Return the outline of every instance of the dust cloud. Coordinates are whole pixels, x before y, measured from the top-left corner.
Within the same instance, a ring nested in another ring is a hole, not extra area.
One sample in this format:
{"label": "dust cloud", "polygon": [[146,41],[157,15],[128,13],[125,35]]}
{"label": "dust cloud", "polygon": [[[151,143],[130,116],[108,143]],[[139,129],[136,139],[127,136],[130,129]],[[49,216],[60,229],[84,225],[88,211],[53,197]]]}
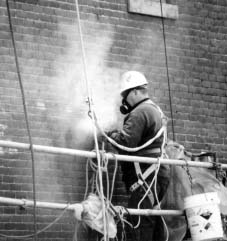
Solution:
{"label": "dust cloud", "polygon": [[[67,46],[65,46],[66,50],[64,55],[59,57],[57,63],[63,63],[62,66],[63,71],[56,79],[56,83],[55,87],[56,91],[56,97],[64,100],[60,103],[64,106],[60,107],[61,111],[59,113],[62,117],[60,123],[61,128],[65,128],[65,132],[71,132],[71,141],[76,142],[76,145],[80,147],[90,141],[89,138],[93,137],[93,123],[88,114],[91,107],[94,111],[99,124],[103,130],[108,130],[114,128],[116,128],[118,119],[119,91],[119,70],[108,67],[105,62],[112,44],[112,32],[110,28],[108,31],[102,29],[101,26],[93,32],[91,32],[91,36],[83,35],[85,59],[83,55],[81,44],[79,40],[79,33],[76,26],[69,25],[65,26],[59,26],[60,31],[63,31],[66,37],[70,39]],[[65,121],[62,125],[61,121]],[[86,25],[81,29],[86,28]]]}

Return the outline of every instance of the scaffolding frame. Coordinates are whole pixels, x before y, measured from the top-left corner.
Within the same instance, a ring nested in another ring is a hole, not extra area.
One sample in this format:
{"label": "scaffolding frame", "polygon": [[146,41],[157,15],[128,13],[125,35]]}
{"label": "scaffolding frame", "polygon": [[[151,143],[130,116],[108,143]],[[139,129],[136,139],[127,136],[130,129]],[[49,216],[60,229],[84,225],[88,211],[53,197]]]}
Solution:
{"label": "scaffolding frame", "polygon": [[[104,153],[109,160],[114,160],[130,162],[135,162],[151,164],[159,163],[163,164],[184,166],[199,167],[208,168],[212,168],[216,165],[214,163],[206,162],[192,161],[188,161],[172,159],[160,159],[148,157],[144,157],[123,155],[116,154],[110,153]],[[65,155],[92,158],[98,157],[95,151],[88,151],[66,148],[48,146],[40,145],[32,145],[33,151],[38,152],[52,154],[58,154]],[[127,209],[130,215],[143,215],[147,216],[152,215],[167,216],[165,215],[175,216],[184,215],[184,210],[166,210],[144,209]],[[71,204],[67,206],[66,204],[55,203],[47,202],[41,202],[37,201],[36,206],[40,208],[59,209],[66,209],[72,211],[76,211],[75,206],[81,204]],[[9,204],[19,206],[29,207],[34,206],[34,201],[22,199],[14,199],[10,198],[0,197],[0,203]],[[17,142],[0,140],[0,147],[9,148],[13,148],[25,150],[30,150],[31,146],[30,144]],[[220,164],[220,168],[227,169],[227,164]]]}
{"label": "scaffolding frame", "polygon": [[[189,161],[180,160],[174,159],[170,159],[156,158],[146,157],[123,155],[116,154],[105,152],[107,153],[104,153],[109,160],[114,160],[130,162],[134,162],[150,164],[156,164],[160,162],[160,164],[185,166],[194,167],[212,168],[216,166],[216,163],[209,162]],[[97,156],[96,152],[94,151],[88,151],[66,148],[59,147],[55,147],[40,145],[32,145],[32,147],[35,152],[39,152],[51,154],[59,154],[64,155],[75,156],[91,158],[96,158]],[[30,144],[18,142],[0,140],[0,147],[13,148],[25,150],[30,150],[31,146]],[[219,163],[220,165],[219,167],[223,169],[227,169],[227,164]]]}

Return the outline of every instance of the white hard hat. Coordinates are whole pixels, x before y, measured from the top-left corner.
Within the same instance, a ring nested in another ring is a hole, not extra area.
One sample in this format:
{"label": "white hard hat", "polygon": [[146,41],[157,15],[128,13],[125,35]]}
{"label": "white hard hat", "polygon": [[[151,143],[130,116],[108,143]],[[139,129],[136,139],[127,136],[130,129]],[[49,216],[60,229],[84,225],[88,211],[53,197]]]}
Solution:
{"label": "white hard hat", "polygon": [[128,71],[124,73],[121,78],[121,87],[120,94],[122,95],[124,91],[141,86],[148,84],[148,83],[144,75],[141,73],[137,71]]}

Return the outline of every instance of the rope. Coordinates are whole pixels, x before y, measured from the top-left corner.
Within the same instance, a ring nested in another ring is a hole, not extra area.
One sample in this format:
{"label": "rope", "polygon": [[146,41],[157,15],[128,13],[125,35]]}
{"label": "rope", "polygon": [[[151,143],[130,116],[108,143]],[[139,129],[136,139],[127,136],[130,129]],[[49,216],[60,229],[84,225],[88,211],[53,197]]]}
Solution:
{"label": "rope", "polygon": [[[118,167],[118,162],[116,157],[115,154],[111,153],[114,157],[115,161],[114,170],[112,180],[112,184],[110,189],[109,179],[108,168],[109,160],[105,153],[102,153],[101,158],[102,156],[102,163],[101,170],[106,173],[107,188],[106,195],[107,202],[112,203],[111,202],[113,195],[115,181]],[[95,192],[97,192],[100,196],[100,189],[98,184],[97,184],[99,180],[98,177],[98,165],[90,158],[87,159],[86,170],[86,185],[84,199],[86,198],[88,191],[88,182],[89,182],[88,177],[88,173],[89,171],[88,169],[89,163],[92,170],[95,174]],[[108,203],[106,204],[110,205]]]}
{"label": "rope", "polygon": [[[109,225],[108,224],[108,217],[110,213],[115,214],[118,216],[121,221],[121,222],[125,222],[125,220],[121,219],[118,214],[118,213],[115,208],[111,202],[113,195],[114,186],[115,182],[118,165],[118,162],[116,157],[115,154],[111,153],[114,156],[115,162],[112,180],[112,184],[110,186],[110,179],[108,171],[109,159],[105,152],[103,152],[105,151],[101,152],[101,171],[105,173],[106,179],[106,196],[104,196],[104,200],[106,205],[105,207],[105,211],[104,216],[105,214],[107,222],[103,224],[106,229],[108,230]],[[88,177],[89,167],[90,167],[93,173],[92,177],[94,177],[93,181],[94,183],[92,186],[94,185],[96,187],[91,191],[100,197],[101,193],[100,192],[100,185],[98,176],[99,176],[98,164],[96,163],[96,159],[87,158],[86,171],[86,194],[83,196],[86,197],[88,192],[88,181],[89,183]],[[109,236],[108,238],[109,233],[107,232],[106,237],[108,240]]]}
{"label": "rope", "polygon": [[34,206],[33,210],[34,224],[34,232],[35,232],[34,236],[35,240],[37,240],[36,233],[37,233],[36,216],[36,193],[35,174],[35,163],[33,146],[33,142],[32,140],[30,128],[28,115],[27,112],[27,108],[26,106],[25,95],[22,80],[20,72],[20,68],[18,58],[16,46],[13,29],[9,4],[9,0],[6,0],[6,4],[7,8],[8,16],[10,30],[12,41],[14,53],[16,68],[19,82],[22,98],[24,112],[26,125],[27,130],[28,134],[29,141],[31,154],[32,166],[32,170],[33,190],[33,194]]}
{"label": "rope", "polygon": [[[150,184],[149,185],[148,187],[147,185],[147,189],[145,193],[139,202],[137,206],[137,209],[140,209],[140,206],[143,201],[147,196],[150,193],[148,192],[152,192],[151,187],[152,189],[152,186],[155,181],[156,178],[157,180],[157,176],[160,168],[160,160],[158,157],[158,161],[159,161],[156,168],[154,176]],[[138,228],[140,224],[140,215],[138,221],[138,222],[136,226],[134,226],[134,228]]]}
{"label": "rope", "polygon": [[136,152],[150,145],[154,142],[154,140],[160,137],[165,131],[165,127],[162,127],[155,136],[144,144],[138,147],[133,148],[127,147],[117,143],[116,141],[106,135],[105,132],[100,129],[100,126],[99,129],[103,136],[112,144],[118,148],[125,151],[130,152]]}
{"label": "rope", "polygon": [[168,86],[169,100],[170,104],[171,120],[173,136],[173,140],[175,141],[175,134],[173,118],[172,101],[171,91],[170,84],[169,71],[168,62],[167,53],[166,40],[165,29],[163,13],[162,0],[160,0],[161,16],[162,22],[163,38],[164,43],[165,57],[166,68],[167,74]]}
{"label": "rope", "polygon": [[[93,122],[95,122],[94,113],[92,106],[92,100],[91,96],[90,89],[87,72],[87,66],[85,53],[84,46],[82,30],[81,28],[80,15],[78,0],[75,0],[76,7],[77,11],[77,16],[79,32],[81,48],[82,52],[82,56],[84,72],[86,85],[87,89],[88,99],[89,108],[89,112],[91,115]],[[98,165],[98,170],[100,186],[100,195],[102,202],[103,217],[104,227],[104,239],[105,241],[107,240],[106,237],[107,233],[106,228],[106,223],[105,206],[103,190],[102,177],[101,167],[100,160],[100,156],[98,142],[97,134],[95,126],[93,124],[93,132],[95,144],[96,153],[97,157]]]}
{"label": "rope", "polygon": [[[157,205],[160,211],[161,209],[161,207],[157,192],[157,177],[155,180],[155,185],[154,183],[155,187],[154,190],[156,201],[157,199]],[[169,231],[167,225],[163,216],[161,216],[162,221],[164,225],[166,232],[166,241],[170,240],[169,239]],[[159,164],[160,166],[160,161]]]}
{"label": "rope", "polygon": [[115,161],[115,165],[112,181],[112,186],[110,196],[110,202],[112,200],[114,188],[115,178],[116,180],[116,175],[118,167],[118,162],[116,157],[112,152],[113,157],[114,156]]}
{"label": "rope", "polygon": [[[145,182],[147,189],[146,191],[145,189],[145,193],[144,195],[139,202],[137,208],[139,209],[141,204],[146,197],[148,196],[149,192],[153,193],[151,189],[154,182],[154,189],[155,197],[157,201],[157,205],[159,209],[161,209],[160,202],[157,193],[157,177],[160,167],[161,163],[159,157],[158,160],[159,162],[158,162],[154,177],[149,185],[147,184],[149,183]],[[161,218],[164,225],[166,232],[166,241],[168,241],[169,237],[169,233],[167,225],[162,215]],[[138,228],[140,224],[141,219],[139,215],[137,226],[134,226],[134,229]]]}
{"label": "rope", "polygon": [[106,134],[98,123],[97,118],[95,115],[94,123],[96,127],[105,138],[113,145],[118,148],[127,152],[136,152],[140,150],[145,148],[150,145],[158,138],[163,134],[164,136],[163,142],[164,144],[162,147],[162,151],[164,151],[163,147],[167,142],[167,119],[164,115],[160,108],[155,103],[155,107],[156,105],[158,109],[161,114],[162,118],[162,126],[153,138],[149,140],[145,143],[138,147],[132,147],[134,148],[124,146],[118,143]]}

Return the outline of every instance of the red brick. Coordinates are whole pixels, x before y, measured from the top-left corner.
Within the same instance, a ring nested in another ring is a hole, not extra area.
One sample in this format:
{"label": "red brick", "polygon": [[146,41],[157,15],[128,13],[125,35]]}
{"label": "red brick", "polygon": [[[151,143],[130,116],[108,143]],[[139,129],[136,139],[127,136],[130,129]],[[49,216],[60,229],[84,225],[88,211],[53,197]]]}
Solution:
{"label": "red brick", "polygon": [[[82,54],[79,39],[75,0],[17,0],[10,2],[13,27],[22,79],[25,90],[25,95],[33,142],[37,144],[64,147],[93,149],[90,141],[78,143],[83,136],[82,131],[74,131],[74,127],[81,118],[81,112],[87,114],[88,108],[85,104],[73,103],[78,82],[83,82]],[[204,2],[205,1],[175,1],[179,9],[179,20],[165,20],[165,27],[172,105],[176,139],[189,150],[198,152],[208,147],[215,151],[218,150],[217,155],[226,162],[227,153],[226,144],[226,91],[227,87],[226,78],[226,42],[227,4],[225,0]],[[168,81],[167,76],[161,19],[127,13],[127,1],[95,1],[81,0],[80,3],[81,19],[85,48],[88,59],[88,69],[100,67],[100,73],[94,85],[102,81],[106,85],[110,82],[117,82],[120,75],[124,70],[135,69],[144,72],[151,82],[150,91],[168,116],[171,118]],[[28,139],[22,102],[7,14],[5,1],[0,1],[0,113],[0,122],[8,127],[0,131],[2,139],[28,143]],[[61,202],[76,202],[83,199],[85,187],[85,165],[86,159],[35,153],[37,198],[41,200]],[[0,158],[0,196],[33,199],[32,186],[31,153],[15,152],[5,149],[5,153]],[[7,207],[2,213],[1,223],[5,224],[5,231],[12,229],[19,233],[32,227],[33,217],[27,210],[23,213],[16,208]],[[74,231],[65,219],[50,230],[42,234],[39,240],[71,240]],[[126,204],[125,190],[119,174],[116,183],[114,202]],[[41,227],[57,215],[57,211],[42,210],[38,219]],[[106,52],[96,61],[90,63],[89,60],[101,53],[106,42]],[[86,240],[86,234],[80,231],[81,240]],[[70,82],[69,89],[60,85]],[[72,114],[66,113],[66,108],[72,109]],[[171,121],[168,128],[171,137]],[[75,70],[74,76],[69,74]],[[22,216],[18,216],[20,211]],[[26,225],[21,224],[26,221]]]}

